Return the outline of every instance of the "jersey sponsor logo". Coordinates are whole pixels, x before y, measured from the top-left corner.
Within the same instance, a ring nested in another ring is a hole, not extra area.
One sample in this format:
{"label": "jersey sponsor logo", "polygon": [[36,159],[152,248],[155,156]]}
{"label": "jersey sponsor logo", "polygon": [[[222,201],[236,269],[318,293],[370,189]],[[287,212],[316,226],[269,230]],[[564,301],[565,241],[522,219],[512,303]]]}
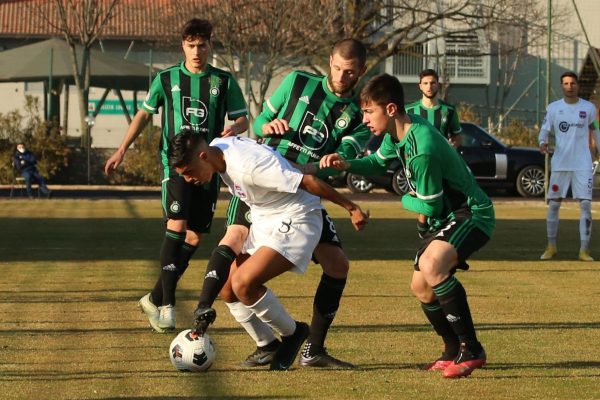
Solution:
{"label": "jersey sponsor logo", "polygon": [[171,92],[180,92],[181,90],[180,88],[177,84],[175,85],[171,88]]}
{"label": "jersey sponsor logo", "polygon": [[240,185],[236,184],[234,184],[234,194],[238,197],[243,200],[247,198],[247,194],[245,193]]}
{"label": "jersey sponsor logo", "polygon": [[[299,138],[303,146],[311,150],[319,150],[325,145],[329,136],[328,128],[323,120],[321,120],[315,117],[314,113],[307,112],[299,128],[300,133]],[[320,124],[321,128],[314,128],[315,124]]]}
{"label": "jersey sponsor logo", "polygon": [[301,97],[300,96],[299,101],[303,102],[307,104],[309,104],[309,97],[306,95]]}
{"label": "jersey sponsor logo", "polygon": [[[188,123],[194,128],[196,128],[204,123],[206,120],[208,112],[206,105],[200,100],[191,98],[192,97],[182,96],[182,106],[183,116]],[[192,118],[197,118],[193,121]]]}
{"label": "jersey sponsor logo", "polygon": [[300,153],[308,155],[311,159],[316,160],[320,160],[322,156],[310,150],[295,143],[291,142],[290,141],[289,146],[289,147],[294,149],[298,151]]}
{"label": "jersey sponsor logo", "polygon": [[173,201],[170,206],[170,211],[174,213],[178,213],[181,211],[181,207],[178,201]]}
{"label": "jersey sponsor logo", "polygon": [[245,220],[250,223],[252,222],[251,216],[251,212],[249,211],[247,211],[244,215]]}
{"label": "jersey sponsor logo", "polygon": [[571,127],[580,128],[584,128],[586,124],[582,123],[570,123],[565,121],[561,121],[558,126],[560,131],[563,132],[563,133],[568,131]]}
{"label": "jersey sponsor logo", "polygon": [[583,119],[585,119],[587,115],[586,112],[587,111],[579,111],[579,117]]}
{"label": "jersey sponsor logo", "polygon": [[210,91],[210,95],[214,97],[220,96],[219,95],[220,92],[218,87],[211,87]]}

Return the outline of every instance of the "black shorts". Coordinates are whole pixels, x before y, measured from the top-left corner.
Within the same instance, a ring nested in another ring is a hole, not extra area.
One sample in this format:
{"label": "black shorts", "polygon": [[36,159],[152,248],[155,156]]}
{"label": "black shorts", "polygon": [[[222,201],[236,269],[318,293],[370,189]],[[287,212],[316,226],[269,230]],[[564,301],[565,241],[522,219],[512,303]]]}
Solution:
{"label": "black shorts", "polygon": [[422,240],[421,245],[416,255],[414,266],[415,271],[419,271],[418,261],[420,257],[433,240],[442,240],[452,245],[456,250],[458,254],[458,265],[450,271],[455,273],[457,269],[468,270],[469,266],[466,261],[474,252],[482,248],[489,240],[489,236],[474,224],[471,218],[471,211],[467,209],[454,211],[454,218],[444,221],[440,229],[432,232],[428,232]]}
{"label": "black shorts", "polygon": [[196,185],[188,183],[180,175],[174,175],[162,180],[162,197],[161,202],[165,219],[180,220],[186,220],[188,229],[198,233],[209,233],[216,207],[217,200],[219,192],[219,178],[216,173],[211,182],[205,185]]}
{"label": "black shorts", "polygon": [[[248,228],[251,226],[251,218],[250,209],[248,205],[235,196],[233,196],[230,201],[227,211],[227,215],[226,226],[233,225],[242,225]],[[341,248],[342,244],[333,221],[324,208],[322,209],[323,227],[319,243],[324,243],[333,245]]]}

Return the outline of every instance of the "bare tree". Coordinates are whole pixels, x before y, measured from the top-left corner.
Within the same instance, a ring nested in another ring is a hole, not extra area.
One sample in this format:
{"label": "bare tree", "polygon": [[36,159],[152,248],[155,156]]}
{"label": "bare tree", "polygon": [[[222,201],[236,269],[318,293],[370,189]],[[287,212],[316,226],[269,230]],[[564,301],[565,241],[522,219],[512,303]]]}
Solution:
{"label": "bare tree", "polygon": [[[91,139],[87,118],[90,82],[90,52],[91,48],[108,22],[119,0],[104,1],[100,0],[86,0],[75,2],[71,0],[55,0],[55,4],[60,16],[60,29],[71,50],[73,76],[78,90],[81,133],[85,132],[82,136],[82,146],[89,147]],[[77,60],[76,44],[82,44],[82,50],[81,63]]]}
{"label": "bare tree", "polygon": [[[497,79],[502,79],[501,90],[493,105],[502,108],[514,82],[514,76],[525,49],[544,35],[545,6],[537,0],[300,0],[233,0],[226,2],[199,2],[191,0],[176,0],[164,13],[164,24],[173,25],[173,21],[184,21],[194,15],[211,20],[215,26],[215,55],[219,63],[229,69],[239,81],[244,83],[250,109],[260,109],[272,79],[279,74],[296,67],[305,66],[315,71],[326,72],[329,49],[334,42],[343,38],[352,37],[362,40],[368,49],[367,73],[389,57],[402,54],[420,58],[424,53],[415,53],[416,45],[445,40],[463,35],[478,35],[492,41],[494,32],[527,32],[527,35],[517,35],[518,40],[502,41],[501,46],[491,46],[492,52],[485,47],[469,50],[468,57],[496,56],[501,66]],[[445,75],[444,59],[462,54],[447,52],[438,56],[443,61],[438,63],[441,75]],[[451,80],[446,79],[444,84],[449,85]]]}
{"label": "bare tree", "polygon": [[[111,18],[119,0],[54,0],[54,2],[32,2],[30,7],[34,7],[41,20],[60,33],[65,39],[71,50],[71,60],[74,81],[78,91],[81,135],[81,147],[90,147],[90,130],[88,124],[88,105],[90,82],[91,61],[90,56],[92,47]],[[78,55],[77,49],[78,45],[82,46],[81,55]]]}

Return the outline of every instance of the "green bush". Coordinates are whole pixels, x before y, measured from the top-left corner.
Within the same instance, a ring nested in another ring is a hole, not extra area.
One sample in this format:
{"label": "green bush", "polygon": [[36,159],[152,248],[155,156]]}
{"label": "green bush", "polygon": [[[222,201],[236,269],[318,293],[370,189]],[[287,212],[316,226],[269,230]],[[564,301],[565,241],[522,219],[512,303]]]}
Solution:
{"label": "green bush", "polygon": [[[161,132],[160,127],[151,126],[147,126],[134,143],[134,147],[127,151],[123,162],[119,168],[114,172],[108,180],[112,183],[130,185],[160,185],[161,175],[158,151]],[[111,152],[104,161],[113,153]]]}
{"label": "green bush", "polygon": [[497,136],[506,144],[512,146],[534,147],[538,147],[537,139],[539,131],[534,128],[528,127],[520,120],[516,119],[512,119],[508,125],[502,128],[501,132],[497,133]]}
{"label": "green bush", "polygon": [[480,118],[474,109],[473,105],[461,102],[458,106],[457,110],[459,117],[459,122],[470,122],[479,125],[480,123]]}
{"label": "green bush", "polygon": [[14,172],[12,164],[12,158],[16,150],[16,144],[20,142],[24,143],[28,149],[34,153],[38,160],[37,166],[41,175],[48,179],[56,175],[69,164],[69,149],[66,144],[66,136],[62,135],[57,124],[44,121],[39,114],[39,102],[37,98],[30,96],[26,96],[23,114],[17,109],[4,114],[0,112],[0,183],[11,183],[14,177]]}

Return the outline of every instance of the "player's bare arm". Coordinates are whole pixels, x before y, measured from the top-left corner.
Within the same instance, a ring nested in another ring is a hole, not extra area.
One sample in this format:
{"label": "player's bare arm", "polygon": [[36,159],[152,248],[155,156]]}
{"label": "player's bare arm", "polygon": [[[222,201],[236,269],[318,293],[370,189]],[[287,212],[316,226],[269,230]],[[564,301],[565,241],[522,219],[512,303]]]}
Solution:
{"label": "player's bare arm", "polygon": [[549,149],[548,144],[548,140],[550,132],[547,130],[542,128],[538,136],[538,141],[540,152],[543,154],[548,154]]}
{"label": "player's bare arm", "polygon": [[246,116],[243,116],[236,119],[233,124],[225,127],[223,131],[220,135],[221,137],[236,136],[248,130],[249,124],[248,120]]}
{"label": "player's bare arm", "polygon": [[153,115],[142,109],[140,109],[134,117],[120,146],[107,161],[105,165],[104,171],[106,175],[110,175],[122,162],[126,152],[131,145],[140,134]]}
{"label": "player's bare arm", "polygon": [[[311,162],[306,164],[298,164],[290,161],[290,163],[304,174],[311,175],[316,175],[319,171],[320,170],[319,163],[315,162]],[[337,153],[332,153],[330,154],[335,154],[340,155]],[[340,156],[340,160],[344,158]],[[328,155],[323,156],[327,158]]]}
{"label": "player's bare arm", "polygon": [[288,122],[284,119],[276,119],[264,124],[261,128],[263,135],[282,135],[286,133],[290,129]]}
{"label": "player's bare arm", "polygon": [[356,231],[364,229],[369,219],[368,213],[364,213],[360,207],[351,201],[324,182],[315,176],[309,175],[304,175],[300,187],[316,196],[330,201],[342,207],[348,211],[351,217],[352,223]]}
{"label": "player's bare arm", "polygon": [[337,153],[332,153],[322,157],[319,164],[319,168],[323,169],[326,168],[335,168],[341,170],[345,170],[349,168],[349,164]]}

